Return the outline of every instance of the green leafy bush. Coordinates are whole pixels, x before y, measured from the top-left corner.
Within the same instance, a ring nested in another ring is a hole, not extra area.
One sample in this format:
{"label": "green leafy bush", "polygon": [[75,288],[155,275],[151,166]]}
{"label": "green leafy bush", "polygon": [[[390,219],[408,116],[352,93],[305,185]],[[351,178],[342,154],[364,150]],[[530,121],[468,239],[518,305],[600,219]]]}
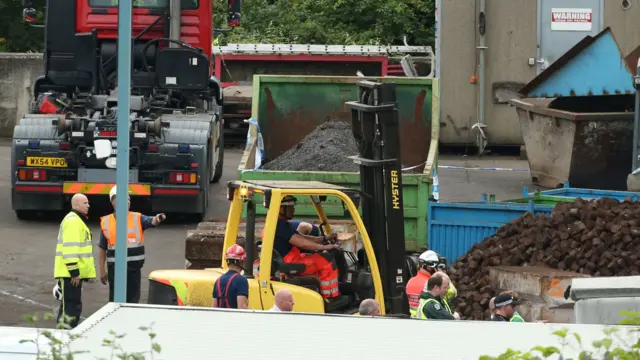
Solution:
{"label": "green leafy bush", "polygon": [[[631,325],[626,331],[628,336],[625,340],[621,335],[621,327],[603,329],[604,336],[601,340],[593,341],[591,344],[594,350],[586,350],[581,337],[578,333],[571,333],[565,328],[554,331],[553,334],[558,337],[561,346],[536,346],[527,352],[523,352],[510,349],[503,353],[495,357],[486,355],[480,357],[480,360],[521,360],[550,359],[571,360],[571,358],[566,358],[562,353],[568,348],[579,349],[580,351],[576,360],[640,360],[640,315],[636,312],[623,311],[619,313],[626,318],[620,322],[620,325]],[[626,339],[635,339],[631,343]],[[615,345],[614,340],[618,340]]]}
{"label": "green leafy bush", "polygon": [[[75,355],[87,353],[91,352],[87,350],[72,350],[71,345],[75,340],[82,339],[83,336],[68,333],[69,326],[65,324],[71,320],[65,316],[64,322],[58,323],[55,329],[50,330],[38,328],[36,339],[25,339],[20,341],[20,343],[32,343],[36,346],[37,352],[36,360],[75,360]],[[141,331],[146,332],[149,338],[149,351],[143,352],[126,352],[119,343],[120,339],[124,338],[127,334],[121,334],[111,330],[109,332],[109,338],[103,339],[102,346],[111,348],[111,353],[108,359],[135,360],[153,359],[155,354],[161,353],[161,346],[155,341],[156,335],[153,331],[153,323],[147,327],[143,326],[138,328]],[[39,319],[38,314],[24,316],[25,320],[30,324],[36,326]],[[49,320],[54,318],[53,314],[49,313],[44,313],[43,320]],[[40,343],[41,336],[47,339],[47,346],[43,349]],[[101,360],[107,360],[107,358],[95,358]]]}
{"label": "green leafy bush", "polygon": [[[404,35],[410,45],[433,45],[435,33],[435,0],[254,0],[243,2],[241,26],[223,36],[226,43],[275,43],[369,45],[402,45]],[[214,23],[217,29],[226,27],[226,15],[227,0],[215,0],[214,5]]]}

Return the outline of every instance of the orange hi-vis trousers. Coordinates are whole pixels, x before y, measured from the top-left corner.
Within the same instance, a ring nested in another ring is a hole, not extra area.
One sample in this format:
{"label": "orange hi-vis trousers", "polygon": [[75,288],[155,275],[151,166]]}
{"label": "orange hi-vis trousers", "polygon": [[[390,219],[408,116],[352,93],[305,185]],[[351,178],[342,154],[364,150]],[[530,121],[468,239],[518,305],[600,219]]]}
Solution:
{"label": "orange hi-vis trousers", "polygon": [[289,263],[305,264],[305,271],[299,275],[306,276],[313,275],[317,276],[320,281],[320,293],[323,298],[333,298],[340,295],[338,285],[338,272],[337,267],[334,262],[328,260],[323,256],[317,253],[315,254],[304,254],[300,252],[298,248],[294,246],[290,252],[285,256],[283,258],[284,262]]}

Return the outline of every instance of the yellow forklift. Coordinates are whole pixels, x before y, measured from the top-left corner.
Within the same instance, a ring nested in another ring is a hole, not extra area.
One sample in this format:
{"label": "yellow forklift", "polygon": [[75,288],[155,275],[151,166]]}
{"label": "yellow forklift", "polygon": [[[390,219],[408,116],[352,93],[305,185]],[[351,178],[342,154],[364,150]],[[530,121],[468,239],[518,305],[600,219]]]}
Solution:
{"label": "yellow forklift", "polygon": [[[247,254],[243,275],[249,279],[249,309],[267,310],[273,306],[275,292],[285,287],[293,293],[296,312],[356,314],[360,302],[367,298],[374,298],[380,302],[382,313],[408,317],[409,309],[405,288],[408,277],[404,240],[401,164],[399,145],[398,119],[395,96],[395,85],[363,81],[357,84],[359,101],[347,102],[352,111],[352,129],[361,154],[352,158],[360,166],[361,190],[321,182],[305,181],[232,181],[228,183],[227,197],[231,204],[224,237],[222,267],[202,270],[155,270],[149,276],[149,304],[210,307],[213,303],[212,293],[214,281],[228,270],[225,257],[226,250],[237,242],[243,210],[246,206],[244,243]],[[281,201],[286,196],[309,197],[316,211],[322,234],[331,235],[333,230],[321,206],[328,199],[340,201],[351,216],[362,245],[360,250],[332,250],[338,268],[340,297],[330,302],[324,301],[319,292],[319,283],[316,278],[295,275],[303,272],[305,264],[286,264],[273,248],[275,232]],[[267,210],[264,232],[261,241],[257,243],[255,234],[256,204],[259,199]],[[259,274],[254,274],[254,260],[258,260],[260,265]],[[358,205],[362,205],[362,217],[358,211]]]}

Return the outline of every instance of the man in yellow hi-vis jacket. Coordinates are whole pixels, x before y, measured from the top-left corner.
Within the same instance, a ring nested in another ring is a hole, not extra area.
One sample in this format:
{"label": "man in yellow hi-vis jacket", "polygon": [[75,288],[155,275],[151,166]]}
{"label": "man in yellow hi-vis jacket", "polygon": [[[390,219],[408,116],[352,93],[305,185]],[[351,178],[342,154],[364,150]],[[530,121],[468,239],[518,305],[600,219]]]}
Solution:
{"label": "man in yellow hi-vis jacket", "polygon": [[75,194],[72,198],[72,209],[61,222],[56,249],[54,269],[54,278],[58,279],[58,285],[61,291],[61,303],[57,321],[67,324],[70,328],[74,328],[78,325],[82,309],[82,282],[96,278],[91,233],[86,223],[89,209],[89,202],[86,196],[82,194]]}

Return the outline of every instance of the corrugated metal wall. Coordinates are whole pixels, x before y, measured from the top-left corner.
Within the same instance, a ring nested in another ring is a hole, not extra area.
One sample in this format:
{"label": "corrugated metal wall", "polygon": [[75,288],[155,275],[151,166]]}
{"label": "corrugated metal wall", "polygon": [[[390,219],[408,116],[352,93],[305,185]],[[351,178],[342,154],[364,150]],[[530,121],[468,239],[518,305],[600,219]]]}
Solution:
{"label": "corrugated metal wall", "polygon": [[456,259],[470,250],[473,245],[495,234],[500,227],[522,216],[527,212],[531,212],[536,215],[544,214],[549,215],[554,207],[550,204],[569,198],[595,199],[605,197],[623,201],[626,197],[636,201],[640,198],[640,194],[623,191],[615,191],[569,188],[558,189],[543,191],[541,195],[550,197],[545,198],[546,203],[531,204],[527,203],[474,202],[462,203],[430,203],[428,210],[428,248],[435,251],[448,259],[449,263],[453,263]]}
{"label": "corrugated metal wall", "polygon": [[[527,204],[499,203],[430,203],[428,211],[428,247],[448,259],[448,263],[453,263],[456,259],[470,250],[473,245],[495,234],[500,227],[524,215],[531,207]],[[551,214],[552,206],[540,205],[535,205],[533,214]]]}

